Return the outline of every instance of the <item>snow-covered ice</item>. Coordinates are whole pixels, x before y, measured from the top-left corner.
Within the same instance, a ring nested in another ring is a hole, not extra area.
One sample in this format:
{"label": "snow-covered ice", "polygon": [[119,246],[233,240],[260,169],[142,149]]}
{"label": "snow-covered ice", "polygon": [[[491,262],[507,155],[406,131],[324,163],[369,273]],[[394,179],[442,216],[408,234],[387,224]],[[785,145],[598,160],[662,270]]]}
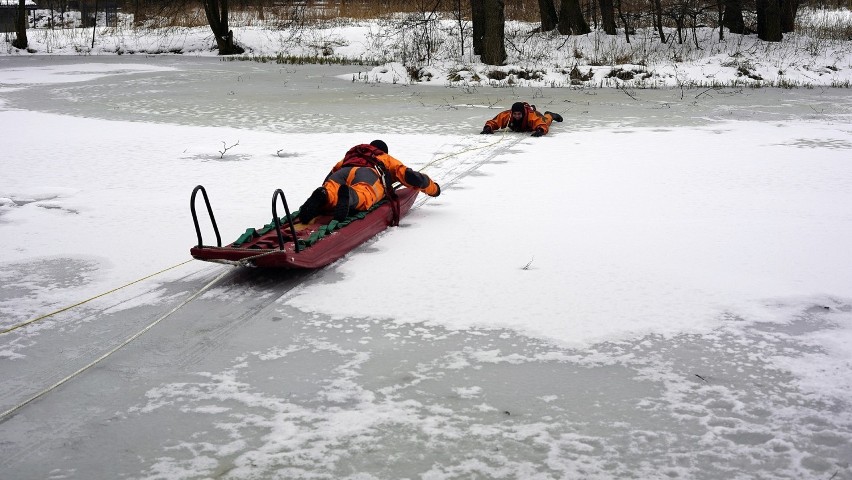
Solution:
{"label": "snow-covered ice", "polygon": [[[383,138],[398,159],[431,175],[444,190],[438,199],[422,198],[403,222],[329,267],[313,273],[279,273],[234,268],[220,282],[115,354],[0,422],[1,469],[16,478],[660,478],[850,478],[852,362],[852,186],[850,99],[845,90],[474,88],[350,81],[356,67],[291,66],[182,57],[36,57],[0,59],[0,124],[4,132],[4,158],[0,166],[0,327],[5,329],[165,269],[171,270],[0,336],[0,407],[4,412],[97,358],[164,315],[229,267],[186,261],[195,239],[187,201],[194,185],[206,185],[224,242],[268,221],[271,193],[280,186],[297,206],[352,144]],[[478,135],[484,121],[519,99],[566,117],[541,139],[513,133]]]}

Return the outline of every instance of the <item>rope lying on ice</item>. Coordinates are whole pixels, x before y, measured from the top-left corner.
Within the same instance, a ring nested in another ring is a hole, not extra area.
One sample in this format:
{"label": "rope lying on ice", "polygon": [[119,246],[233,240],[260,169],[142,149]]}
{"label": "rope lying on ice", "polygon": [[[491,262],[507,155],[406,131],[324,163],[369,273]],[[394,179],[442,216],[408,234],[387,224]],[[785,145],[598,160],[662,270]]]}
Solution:
{"label": "rope lying on ice", "polygon": [[[420,168],[420,171],[424,170],[437,162],[472,151],[482,149],[488,148],[496,145],[500,143],[505,139],[507,131],[506,130],[502,130],[498,140],[485,145],[477,146],[466,148],[457,152],[454,152],[438,158],[434,159],[426,164]],[[517,140],[520,141],[521,137]]]}
{"label": "rope lying on ice", "polygon": [[8,333],[27,325],[44,319],[65,311],[114,292],[152,277],[183,265],[192,261],[192,259],[190,259],[141,278],[121,286],[100,294],[94,296],[87,299],[41,316],[12,326],[2,330],[0,330],[0,335]]}
{"label": "rope lying on ice", "polygon": [[238,260],[216,259],[207,259],[203,261],[234,266],[248,267],[252,266],[252,261],[258,258],[269,255],[282,252],[280,251],[282,250],[274,249],[263,253],[248,257]]}
{"label": "rope lying on ice", "polygon": [[227,274],[230,270],[225,270],[215,278],[204,286],[194,294],[177,306],[151,323],[147,326],[95,360],[35,395],[0,414],[0,422],[4,421],[10,416],[25,406],[47,394],[102,361],[140,336],[193,300],[207,290]]}

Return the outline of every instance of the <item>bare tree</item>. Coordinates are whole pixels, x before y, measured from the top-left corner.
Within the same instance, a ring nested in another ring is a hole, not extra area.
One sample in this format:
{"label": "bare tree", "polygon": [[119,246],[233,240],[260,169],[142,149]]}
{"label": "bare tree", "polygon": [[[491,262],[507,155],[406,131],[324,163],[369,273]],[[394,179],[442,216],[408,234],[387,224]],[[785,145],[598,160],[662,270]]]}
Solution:
{"label": "bare tree", "polygon": [[463,9],[462,0],[454,0],[453,7],[454,7],[451,13],[458,26],[459,34],[460,57],[464,59],[465,51],[465,39],[468,29],[467,27]]}
{"label": "bare tree", "polygon": [[629,24],[628,17],[624,12],[622,8],[622,0],[615,0],[615,4],[618,15],[622,22],[624,26],[624,30],[626,41],[626,43],[630,43],[630,28],[631,28]]}
{"label": "bare tree", "polygon": [[146,19],[146,10],[142,6],[140,0],[133,0],[133,15],[134,25],[139,26],[143,25]]}
{"label": "bare tree", "polygon": [[684,30],[688,27],[687,22],[689,19],[689,25],[696,48],[700,48],[698,44],[697,33],[697,29],[699,22],[699,17],[703,17],[706,11],[713,7],[710,2],[691,0],[676,0],[668,4],[669,5],[663,10],[664,15],[672,20],[675,24],[679,44],[683,44],[684,40]]}
{"label": "bare tree", "polygon": [[657,31],[660,38],[661,43],[666,43],[666,36],[662,24],[663,7],[662,6],[661,0],[651,0],[650,4],[652,9],[653,23]]}
{"label": "bare tree", "polygon": [[481,1],[483,4],[484,16],[482,43],[482,62],[491,65],[501,65],[505,63],[507,57],[505,47],[505,25],[504,0],[473,0],[473,3]]}
{"label": "bare tree", "polygon": [[771,41],[776,42],[782,40],[781,19],[781,9],[779,0],[756,0],[758,38],[765,41]]}
{"label": "bare tree", "polygon": [[584,17],[578,0],[561,0],[561,5],[559,15],[558,32],[564,35],[574,34],[575,35],[581,35],[589,33],[591,31]]}
{"label": "bare tree", "polygon": [[485,26],[485,0],[471,0],[472,37],[472,40],[474,55],[483,55],[483,38]]}
{"label": "bare tree", "polygon": [[15,12],[15,23],[16,39],[12,42],[12,46],[21,49],[28,49],[28,42],[26,30],[27,30],[27,13],[25,0],[19,0]]}
{"label": "bare tree", "polygon": [[230,55],[243,53],[245,50],[234,42],[233,32],[229,27],[228,21],[229,11],[228,0],[201,0],[210,26],[217,43],[219,55]]}
{"label": "bare tree", "polygon": [[743,34],[747,33],[744,21],[742,7],[742,0],[724,0],[724,10],[722,26],[728,29],[731,33],[738,34]]}
{"label": "bare tree", "polygon": [[614,9],[613,0],[599,0],[602,25],[604,32],[609,35],[617,35]]}
{"label": "bare tree", "polygon": [[724,13],[724,7],[723,0],[716,0],[717,14],[717,24],[719,28],[719,40],[720,42],[724,40],[723,15]]}
{"label": "bare tree", "polygon": [[557,13],[554,5],[553,0],[538,0],[541,22],[540,30],[543,32],[554,30],[557,26],[558,20]]}
{"label": "bare tree", "polygon": [[793,32],[795,29],[795,19],[799,4],[799,0],[780,0],[781,32],[786,33]]}
{"label": "bare tree", "polygon": [[[441,0],[415,0],[413,5],[417,10],[404,16],[399,24],[404,37],[410,38],[410,43],[406,41],[403,63],[413,61],[417,64],[425,63],[430,65],[432,56],[438,45],[437,31],[440,18],[438,10]],[[411,59],[407,58],[409,53],[411,54]]]}

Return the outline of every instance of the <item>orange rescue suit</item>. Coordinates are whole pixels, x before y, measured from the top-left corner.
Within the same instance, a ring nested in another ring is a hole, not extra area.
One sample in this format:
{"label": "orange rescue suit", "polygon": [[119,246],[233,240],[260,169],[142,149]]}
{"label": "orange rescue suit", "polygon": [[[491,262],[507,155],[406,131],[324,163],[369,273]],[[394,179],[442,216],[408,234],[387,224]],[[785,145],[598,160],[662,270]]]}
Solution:
{"label": "orange rescue suit", "polygon": [[388,186],[397,181],[408,187],[418,189],[431,196],[438,196],[441,188],[426,175],[409,168],[401,162],[383,151],[369,144],[361,144],[351,148],[341,160],[333,167],[323,184],[327,193],[326,208],[333,208],[338,202],[338,189],[341,184],[348,184],[357,195],[350,197],[350,206],[358,210],[366,211],[385,196],[384,176]]}
{"label": "orange rescue suit", "polygon": [[518,124],[512,120],[512,110],[507,110],[500,113],[492,119],[486,122],[486,126],[490,127],[492,131],[496,131],[502,128],[508,128],[513,131],[524,132],[531,132],[538,129],[542,130],[543,134],[548,134],[549,127],[553,120],[549,113],[545,114],[540,113],[532,107],[526,106],[524,116]]}

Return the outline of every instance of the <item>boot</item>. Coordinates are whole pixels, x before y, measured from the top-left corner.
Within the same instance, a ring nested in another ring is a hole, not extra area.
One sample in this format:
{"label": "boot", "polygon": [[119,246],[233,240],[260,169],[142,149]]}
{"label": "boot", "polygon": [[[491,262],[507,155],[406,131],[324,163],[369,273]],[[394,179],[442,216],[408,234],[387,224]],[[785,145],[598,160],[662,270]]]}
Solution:
{"label": "boot", "polygon": [[546,111],[545,114],[550,114],[553,120],[557,122],[561,122],[563,121],[563,117],[560,114],[552,112]]}
{"label": "boot", "polygon": [[343,184],[339,186],[337,203],[334,210],[334,220],[340,222],[346,219],[349,215],[350,199],[350,194],[351,190],[348,185]]}
{"label": "boot", "polygon": [[313,192],[309,198],[299,209],[299,221],[303,224],[307,224],[317,216],[320,214],[327,201],[327,193],[324,187],[319,187]]}

